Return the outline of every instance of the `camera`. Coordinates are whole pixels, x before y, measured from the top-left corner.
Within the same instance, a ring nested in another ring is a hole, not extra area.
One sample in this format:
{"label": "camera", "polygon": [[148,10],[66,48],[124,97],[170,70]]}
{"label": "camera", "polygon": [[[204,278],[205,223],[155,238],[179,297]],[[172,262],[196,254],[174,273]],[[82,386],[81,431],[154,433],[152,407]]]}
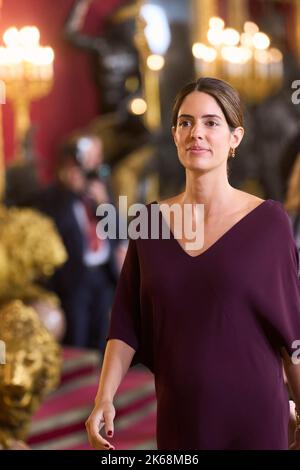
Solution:
{"label": "camera", "polygon": [[100,180],[104,182],[108,180],[110,176],[110,166],[106,164],[102,164],[98,169],[89,171],[85,171],[85,170],[83,167],[82,170],[83,170],[85,175],[88,180],[96,179]]}
{"label": "camera", "polygon": [[76,159],[81,169],[88,180],[96,179],[101,181],[106,182],[110,176],[110,166],[106,164],[102,164],[102,154],[99,158],[97,149],[95,152],[95,143],[93,138],[87,137],[83,137],[78,140],[76,147]]}

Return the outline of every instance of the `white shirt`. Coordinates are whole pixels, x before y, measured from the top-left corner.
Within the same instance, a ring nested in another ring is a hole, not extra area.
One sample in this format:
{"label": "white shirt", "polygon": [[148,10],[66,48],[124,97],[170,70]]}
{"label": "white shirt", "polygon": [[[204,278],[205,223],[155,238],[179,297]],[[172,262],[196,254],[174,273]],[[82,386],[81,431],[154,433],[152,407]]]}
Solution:
{"label": "white shirt", "polygon": [[[104,264],[108,261],[111,252],[111,248],[109,243],[107,239],[103,239],[103,242],[101,246],[98,250],[94,251],[91,250],[86,246],[83,257],[83,261],[86,266],[92,267]],[[76,201],[73,206],[74,215],[83,234],[86,238],[86,228],[89,223],[88,219],[84,205],[80,201]]]}

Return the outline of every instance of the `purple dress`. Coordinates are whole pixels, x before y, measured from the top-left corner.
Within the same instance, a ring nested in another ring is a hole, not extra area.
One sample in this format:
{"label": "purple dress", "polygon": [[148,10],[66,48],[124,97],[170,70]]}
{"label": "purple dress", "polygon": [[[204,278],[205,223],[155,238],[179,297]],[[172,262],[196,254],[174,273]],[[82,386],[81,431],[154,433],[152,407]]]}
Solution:
{"label": "purple dress", "polygon": [[184,450],[217,449],[286,449],[289,412],[287,391],[283,381],[280,347],[284,347],[291,355],[295,350],[292,346],[293,341],[300,338],[300,294],[298,274],[298,258],[287,215],[281,204],[272,200],[266,200],[244,217],[203,253],[195,257],[188,255],[173,236],[169,239],[131,240],[117,289],[112,313],[109,339],[121,339],[136,350],[135,360],[143,363],[154,373],[157,398],[157,449]]}

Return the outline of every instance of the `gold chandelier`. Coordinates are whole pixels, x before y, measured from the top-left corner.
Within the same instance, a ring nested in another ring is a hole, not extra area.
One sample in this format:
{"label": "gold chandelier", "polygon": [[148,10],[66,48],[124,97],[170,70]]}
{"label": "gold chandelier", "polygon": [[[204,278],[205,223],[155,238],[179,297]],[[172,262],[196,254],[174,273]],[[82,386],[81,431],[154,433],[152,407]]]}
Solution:
{"label": "gold chandelier", "polygon": [[281,87],[283,78],[283,69],[282,54],[279,49],[270,46],[270,39],[265,33],[260,31],[257,25],[253,22],[247,21],[245,22],[241,33],[234,28],[226,27],[222,18],[216,17],[210,17],[206,37],[206,42],[197,42],[193,44],[192,51],[195,58],[195,67],[198,76],[214,76],[228,81],[236,88],[247,102],[258,102],[270,95],[275,93]]}
{"label": "gold chandelier", "polygon": [[0,79],[4,81],[6,92],[6,96],[12,103],[14,111],[15,123],[16,157],[15,161],[21,162],[23,159],[23,141],[30,127],[30,105],[31,101],[39,99],[48,94],[51,89],[53,82],[53,69],[54,53],[51,47],[43,47],[39,45],[40,34],[38,29],[34,26],[25,26],[19,30],[13,26],[5,31],[3,37],[5,47],[0,46]]}

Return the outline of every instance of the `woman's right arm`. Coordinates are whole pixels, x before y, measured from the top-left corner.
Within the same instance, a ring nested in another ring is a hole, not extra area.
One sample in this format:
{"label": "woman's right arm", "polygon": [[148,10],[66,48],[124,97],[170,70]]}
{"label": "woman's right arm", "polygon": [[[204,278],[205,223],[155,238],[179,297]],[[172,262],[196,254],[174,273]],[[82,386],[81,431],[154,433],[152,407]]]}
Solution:
{"label": "woman's right arm", "polygon": [[113,421],[115,416],[115,409],[113,404],[113,400],[118,388],[130,365],[135,352],[135,350],[123,341],[115,339],[110,339],[107,344],[98,389],[95,400],[95,406],[92,412],[86,422],[86,427],[90,444],[94,448],[100,450],[115,449],[108,441],[101,436],[99,431],[104,427],[107,436],[112,438],[114,431]]}

